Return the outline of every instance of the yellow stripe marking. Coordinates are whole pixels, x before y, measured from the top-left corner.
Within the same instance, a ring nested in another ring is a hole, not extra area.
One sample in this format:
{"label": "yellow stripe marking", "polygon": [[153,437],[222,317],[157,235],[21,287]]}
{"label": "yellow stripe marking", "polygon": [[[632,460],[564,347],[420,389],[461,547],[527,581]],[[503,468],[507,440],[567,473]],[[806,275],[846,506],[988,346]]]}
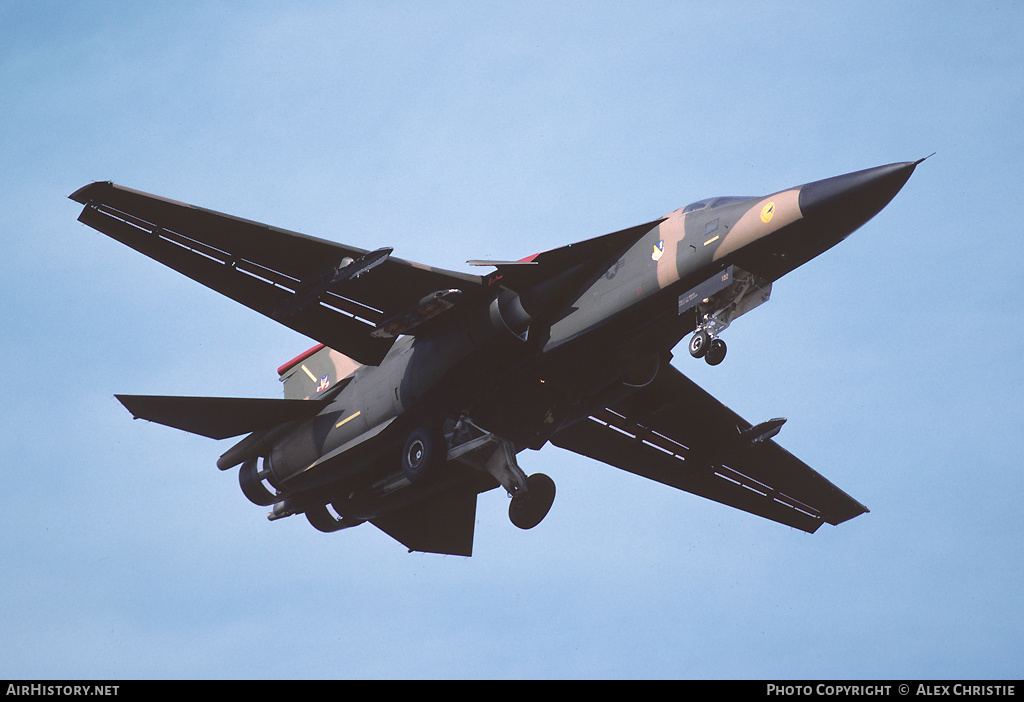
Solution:
{"label": "yellow stripe marking", "polygon": [[306,374],[314,383],[318,383],[319,381],[310,371],[304,364],[300,367]]}
{"label": "yellow stripe marking", "polygon": [[720,238],[720,235],[716,235],[716,236],[706,241],[705,241],[703,245],[706,246],[716,241]]}
{"label": "yellow stripe marking", "polygon": [[336,424],[335,427],[336,428],[340,427],[346,423],[360,415],[362,411],[356,411],[355,413],[343,419]]}

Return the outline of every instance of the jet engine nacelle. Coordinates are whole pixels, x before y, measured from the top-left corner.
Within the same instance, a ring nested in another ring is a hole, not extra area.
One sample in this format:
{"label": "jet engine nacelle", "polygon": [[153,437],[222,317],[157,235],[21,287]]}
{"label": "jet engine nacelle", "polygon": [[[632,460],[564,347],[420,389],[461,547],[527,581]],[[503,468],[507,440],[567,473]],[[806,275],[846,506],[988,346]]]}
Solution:
{"label": "jet engine nacelle", "polygon": [[540,282],[521,290],[521,294],[505,288],[491,304],[490,311],[492,323],[499,328],[504,328],[524,340],[526,330],[531,323],[549,321],[578,293],[592,271],[585,264],[579,264]]}
{"label": "jet engine nacelle", "polygon": [[494,328],[501,332],[510,334],[521,340],[525,340],[529,325],[532,317],[524,308],[520,297],[517,293],[506,289],[501,292],[492,302],[489,308],[489,319]]}

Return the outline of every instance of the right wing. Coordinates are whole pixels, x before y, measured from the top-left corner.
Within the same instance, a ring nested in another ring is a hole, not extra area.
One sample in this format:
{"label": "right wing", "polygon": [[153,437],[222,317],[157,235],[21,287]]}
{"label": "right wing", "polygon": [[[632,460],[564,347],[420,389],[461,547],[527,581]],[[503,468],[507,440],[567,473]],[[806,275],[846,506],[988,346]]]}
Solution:
{"label": "right wing", "polygon": [[554,434],[552,444],[653,480],[812,533],[824,522],[836,525],[869,510],[770,439],[784,419],[753,427],[670,365],[662,369],[652,383],[629,396]]}
{"label": "right wing", "polygon": [[[97,182],[79,189],[69,197],[85,206],[79,220],[140,252],[241,303],[366,365],[378,365],[395,340],[370,335],[386,319],[415,308],[424,297],[440,290],[460,289],[464,302],[486,291],[486,281],[478,276],[442,270],[388,256],[378,265],[368,265],[365,274],[331,283],[321,292],[316,283],[328,280],[345,258],[356,259],[368,254],[377,264],[383,250],[373,253],[137,191],[107,182]],[[312,288],[317,294],[303,297]]]}

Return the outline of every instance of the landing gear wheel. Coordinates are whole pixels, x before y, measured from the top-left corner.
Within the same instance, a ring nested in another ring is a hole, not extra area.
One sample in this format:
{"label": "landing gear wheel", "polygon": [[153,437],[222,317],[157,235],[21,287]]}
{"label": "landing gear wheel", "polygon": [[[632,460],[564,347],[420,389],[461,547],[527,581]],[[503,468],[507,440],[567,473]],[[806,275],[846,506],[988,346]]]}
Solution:
{"label": "landing gear wheel", "polygon": [[552,506],[555,495],[555,485],[552,479],[543,473],[536,473],[527,477],[527,490],[515,494],[509,506],[509,517],[513,524],[521,529],[531,529],[542,521]]}
{"label": "landing gear wheel", "polygon": [[423,480],[435,472],[444,461],[446,452],[444,442],[437,433],[423,427],[419,427],[410,433],[403,448],[402,457],[402,470],[406,478],[415,483]]}
{"label": "landing gear wheel", "polygon": [[727,348],[725,342],[716,338],[711,341],[706,353],[705,358],[706,363],[712,366],[720,364],[724,359],[727,352]]}
{"label": "landing gear wheel", "polygon": [[695,332],[690,341],[688,346],[690,354],[695,358],[700,358],[707,354],[710,344],[712,340],[708,332],[702,329]]}

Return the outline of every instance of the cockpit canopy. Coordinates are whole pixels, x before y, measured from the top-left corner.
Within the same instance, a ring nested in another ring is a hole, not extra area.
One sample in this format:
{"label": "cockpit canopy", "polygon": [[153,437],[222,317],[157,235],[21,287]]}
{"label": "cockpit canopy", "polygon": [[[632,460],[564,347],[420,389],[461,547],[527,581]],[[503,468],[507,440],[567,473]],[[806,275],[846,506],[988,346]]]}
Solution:
{"label": "cockpit canopy", "polygon": [[711,209],[751,199],[753,198],[749,196],[723,196],[721,197],[708,198],[689,204],[681,212],[686,213],[704,209]]}

